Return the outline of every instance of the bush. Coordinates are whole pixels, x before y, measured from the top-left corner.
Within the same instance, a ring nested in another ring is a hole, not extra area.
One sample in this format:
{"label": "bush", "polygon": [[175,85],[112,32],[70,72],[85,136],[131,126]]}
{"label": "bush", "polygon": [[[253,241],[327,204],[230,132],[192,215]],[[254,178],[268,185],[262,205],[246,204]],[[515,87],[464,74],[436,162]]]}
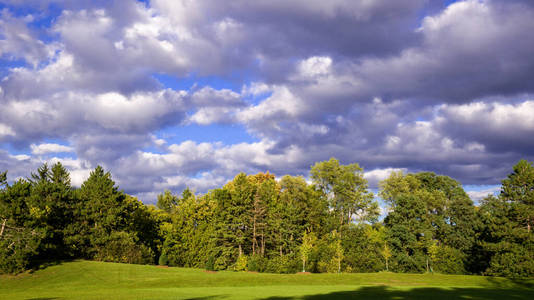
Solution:
{"label": "bush", "polygon": [[159,265],[163,266],[167,266],[169,263],[169,261],[166,253],[164,252],[163,251],[159,258],[158,263]]}
{"label": "bush", "polygon": [[214,255],[210,255],[207,260],[205,265],[205,269],[210,271],[214,271],[215,269],[215,265],[216,257]]}
{"label": "bush", "polygon": [[282,256],[276,256],[268,260],[266,265],[265,272],[274,273],[281,273],[286,274],[295,273],[299,271],[302,266],[300,260],[294,255],[284,255]]}
{"label": "bush", "polygon": [[246,255],[242,255],[240,256],[239,256],[236,262],[233,267],[234,271],[247,271],[247,262],[248,260]]}
{"label": "bush", "polygon": [[464,261],[464,255],[461,250],[460,250],[446,246],[441,246],[433,253],[432,258],[432,267],[434,272],[446,274],[465,274]]}
{"label": "bush", "polygon": [[136,243],[136,239],[132,234],[122,231],[118,232],[112,232],[107,238],[99,239],[99,243],[95,247],[95,254],[94,259],[96,260],[112,262],[139,264],[149,264],[153,263],[154,255],[152,250],[144,245]]}
{"label": "bush", "polygon": [[502,251],[495,254],[491,259],[490,266],[486,272],[487,275],[495,276],[516,277],[530,277],[534,276],[534,253],[514,244],[506,251]]}
{"label": "bush", "polygon": [[265,271],[266,259],[263,257],[259,255],[253,255],[248,258],[248,263],[247,267],[249,271],[258,272],[263,272]]}

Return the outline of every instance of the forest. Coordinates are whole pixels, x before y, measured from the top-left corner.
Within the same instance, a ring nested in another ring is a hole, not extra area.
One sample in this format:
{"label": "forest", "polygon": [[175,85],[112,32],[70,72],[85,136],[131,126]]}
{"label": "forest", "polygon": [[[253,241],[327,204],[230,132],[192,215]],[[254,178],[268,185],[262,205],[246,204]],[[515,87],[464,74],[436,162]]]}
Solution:
{"label": "forest", "polygon": [[[166,190],[157,196],[157,205],[146,205],[119,189],[112,176],[101,167],[96,167],[80,188],[72,187],[68,170],[58,162],[50,166],[44,164],[28,176],[9,183],[6,172],[0,172],[0,273],[17,273],[48,263],[72,259],[81,259],[138,264],[150,264],[223,270],[281,273],[312,272],[380,272],[470,274],[513,277],[534,277],[534,235],[531,230],[534,220],[534,165],[526,160],[519,161],[502,181],[501,192],[496,196],[490,195],[475,205],[464,190],[461,183],[449,177],[428,172],[410,173],[395,172],[381,182],[378,195],[371,192],[361,167],[357,163],[345,165],[334,158],[312,165],[308,183],[303,176],[285,176],[278,178],[268,172],[251,175],[241,173],[223,186],[200,195],[187,188],[179,195]],[[380,211],[378,196],[388,205],[385,212]]]}

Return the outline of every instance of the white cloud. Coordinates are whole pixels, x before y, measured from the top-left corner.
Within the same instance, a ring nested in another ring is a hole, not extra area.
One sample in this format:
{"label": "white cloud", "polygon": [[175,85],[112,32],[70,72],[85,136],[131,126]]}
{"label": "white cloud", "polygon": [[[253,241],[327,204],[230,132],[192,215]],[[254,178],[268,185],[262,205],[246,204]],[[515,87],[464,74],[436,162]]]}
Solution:
{"label": "white cloud", "polygon": [[501,190],[501,186],[495,186],[484,189],[468,191],[466,192],[473,201],[477,202],[490,195],[493,195],[497,193]]}
{"label": "white cloud", "polygon": [[[124,189],[149,197],[156,189],[192,186],[201,191],[220,185],[240,171],[253,172],[270,170],[278,175],[307,173],[311,163],[335,156],[347,163],[358,162],[367,169],[366,176],[370,182],[377,182],[393,170],[431,170],[475,182],[495,182],[518,157],[532,158],[534,121],[534,101],[525,101],[534,90],[532,82],[534,10],[515,1],[460,1],[423,18],[419,30],[414,28],[431,1],[416,0],[394,1],[332,1],[236,0],[223,4],[216,0],[182,1],[152,0],[149,4],[130,1],[57,3],[66,10],[51,21],[50,29],[40,28],[39,35],[27,26],[42,15],[16,18],[2,12],[0,51],[3,58],[26,61],[30,64],[4,70],[6,75],[0,83],[0,139],[34,153],[15,156],[1,150],[0,168],[7,168],[22,176],[42,162],[38,156],[63,151],[75,152],[77,159],[65,160],[73,174],[73,182],[80,184],[95,164],[103,164],[111,170]],[[178,143],[165,135],[181,136],[180,129],[194,123],[204,125],[240,123],[261,142],[227,145],[213,141],[205,143],[190,141]],[[174,79],[182,86],[197,77],[200,81],[188,91],[166,90],[160,75]],[[243,84],[240,92],[201,85],[214,79]],[[40,144],[55,138],[70,142],[69,146]],[[155,146],[159,153],[149,152]]]}
{"label": "white cloud", "polygon": [[0,137],[7,136],[14,136],[15,134],[15,133],[11,127],[5,124],[0,123]]}
{"label": "white cloud", "polygon": [[364,178],[368,181],[370,188],[374,188],[378,187],[378,183],[383,180],[388,178],[391,174],[393,172],[398,172],[400,171],[404,173],[408,173],[406,168],[385,168],[383,169],[376,169],[369,171],[365,171],[364,174]]}
{"label": "white cloud", "polygon": [[302,61],[298,65],[298,69],[301,75],[307,77],[311,77],[328,75],[331,71],[332,63],[332,59],[329,57],[319,57],[315,56]]}
{"label": "white cloud", "polygon": [[41,155],[53,153],[57,153],[74,152],[74,148],[67,146],[58,144],[50,143],[46,143],[44,144],[40,144],[38,145],[34,144],[30,145],[31,151],[33,155]]}

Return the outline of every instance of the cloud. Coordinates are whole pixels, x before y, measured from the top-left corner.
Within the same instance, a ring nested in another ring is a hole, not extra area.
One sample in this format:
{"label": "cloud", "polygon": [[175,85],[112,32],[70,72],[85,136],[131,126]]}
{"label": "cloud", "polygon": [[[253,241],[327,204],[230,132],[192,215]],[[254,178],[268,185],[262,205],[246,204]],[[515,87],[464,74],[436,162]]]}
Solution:
{"label": "cloud", "polygon": [[15,134],[13,130],[10,126],[0,123],[0,138],[4,136],[14,136]]}
{"label": "cloud", "polygon": [[373,188],[377,188],[379,182],[386,179],[390,176],[392,172],[397,172],[401,171],[406,174],[407,170],[406,169],[396,168],[387,168],[385,169],[375,169],[370,171],[366,171],[364,174],[364,178],[368,181],[370,187]]}
{"label": "cloud", "polygon": [[44,143],[46,144],[40,144],[38,145],[34,144],[30,145],[32,155],[40,155],[52,153],[59,153],[72,152],[75,150],[71,147],[58,144],[48,143]]}
{"label": "cloud", "polygon": [[76,92],[62,92],[36,98],[22,99],[4,97],[4,104],[0,115],[3,120],[8,123],[12,131],[16,133],[12,138],[24,142],[37,141],[45,137],[67,138],[84,134],[101,133],[136,134],[147,134],[155,129],[183,121],[190,104],[185,100],[186,92],[167,90],[161,90],[156,92],[142,92],[131,94],[129,97],[118,93],[111,93],[95,94]]}
{"label": "cloud", "polygon": [[442,117],[437,122],[441,128],[441,132],[448,132],[466,143],[476,143],[481,145],[486,149],[490,151],[503,152],[507,151],[520,153],[526,155],[534,155],[531,149],[534,145],[530,139],[524,137],[534,135],[534,101],[529,100],[517,103],[481,102],[475,102],[463,105],[445,105],[440,109],[443,113]]}
{"label": "cloud", "polygon": [[[223,184],[241,170],[251,173],[268,170],[278,175],[306,175],[312,163],[337,156],[343,163],[359,162],[372,186],[393,170],[432,171],[454,177],[467,184],[496,184],[519,158],[534,159],[532,136],[534,129],[533,81],[534,8],[529,1],[458,1],[446,6],[436,1],[413,0],[395,1],[272,1],[174,1],[154,0],[147,3],[132,1],[8,1],[0,19],[0,52],[5,63],[0,84],[0,148],[0,166],[14,176],[24,176],[53,154],[64,151],[75,158],[54,158],[67,163],[78,185],[97,164],[104,165],[125,190],[151,202],[164,187],[177,191],[188,185],[201,192]],[[202,142],[185,133],[195,125],[215,126],[240,125],[258,141],[229,144],[219,137]],[[174,86],[192,86],[191,90],[180,90]],[[171,78],[175,85],[160,78]],[[61,8],[53,14],[52,6]],[[52,139],[59,144],[47,144]]]}
{"label": "cloud", "polygon": [[478,203],[481,200],[486,197],[490,195],[494,195],[499,192],[500,192],[501,188],[500,186],[491,186],[493,187],[489,187],[479,190],[477,190],[467,191],[467,193],[472,200]]}
{"label": "cloud", "polygon": [[7,9],[3,9],[0,13],[0,34],[2,37],[0,40],[0,56],[1,56],[10,60],[17,60],[21,59],[29,63],[32,67],[36,67],[41,61],[45,61],[53,56],[58,47],[56,43],[47,44],[36,38],[36,33],[29,29],[28,24],[29,22],[33,21],[33,16],[29,15],[18,18],[12,15]]}

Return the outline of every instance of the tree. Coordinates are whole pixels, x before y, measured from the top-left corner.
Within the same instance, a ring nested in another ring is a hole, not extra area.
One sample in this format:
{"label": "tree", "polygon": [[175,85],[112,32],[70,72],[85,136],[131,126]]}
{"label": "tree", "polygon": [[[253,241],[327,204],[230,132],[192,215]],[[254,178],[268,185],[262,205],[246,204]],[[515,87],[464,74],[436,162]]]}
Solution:
{"label": "tree", "polygon": [[158,195],[157,198],[157,202],[156,206],[160,209],[165,211],[169,214],[176,205],[177,205],[179,200],[177,196],[173,195],[170,190],[165,190],[164,193]]}
{"label": "tree", "polygon": [[534,234],[531,229],[534,209],[534,168],[531,163],[521,159],[513,168],[513,172],[502,182],[501,194],[497,197],[491,196],[483,199],[479,214],[483,226],[479,233],[480,251],[478,255],[482,270],[487,274],[491,275],[515,277],[526,277],[534,275]]}
{"label": "tree", "polygon": [[31,183],[21,178],[12,185],[7,184],[4,179],[4,188],[0,189],[0,274],[5,273],[15,273],[22,272],[33,264],[35,255],[38,254],[38,249],[43,236],[43,232],[41,228],[35,228],[31,208],[28,204],[28,200],[31,195]]}
{"label": "tree", "polygon": [[5,187],[3,186],[7,185],[7,171],[2,172],[4,173],[0,173],[0,188]]}
{"label": "tree", "polygon": [[[150,241],[144,241],[139,238],[145,236],[142,228],[137,227],[137,223],[150,222],[150,217],[146,217],[146,212],[141,211],[143,206],[134,198],[127,195],[118,189],[109,172],[105,172],[101,166],[97,166],[80,188],[80,200],[77,205],[76,213],[78,234],[73,237],[73,241],[79,241],[82,246],[84,256],[98,260],[135,263],[144,262],[154,262],[154,250],[150,247]],[[124,259],[125,252],[132,257]],[[148,246],[143,243],[148,242]]]}
{"label": "tree", "polygon": [[515,215],[513,216],[520,226],[523,226],[529,234],[534,223],[534,166],[526,160],[521,160],[513,167],[513,171],[507,178],[502,181],[501,198],[505,201],[511,204],[511,207]]}
{"label": "tree", "polygon": [[328,161],[320,162],[311,167],[311,177],[314,183],[324,194],[327,198],[331,209],[335,217],[339,219],[339,230],[341,226],[351,223],[354,217],[360,216],[362,220],[374,220],[378,214],[378,205],[373,199],[373,194],[369,192],[367,182],[363,176],[363,169],[357,164],[341,165],[337,159],[332,158]]}
{"label": "tree", "polygon": [[32,190],[28,203],[31,208],[29,213],[33,214],[33,228],[37,227],[42,229],[44,233],[44,237],[40,244],[38,259],[47,260],[70,257],[71,254],[66,243],[66,234],[65,229],[72,220],[72,206],[74,195],[70,185],[70,176],[68,171],[59,161],[50,168],[45,164],[38,168],[37,173],[32,173],[32,178],[31,182]]}
{"label": "tree", "polygon": [[[400,172],[394,172],[385,180],[380,183],[381,189],[379,195],[390,205],[390,212],[384,221],[387,229],[387,239],[392,248],[393,269],[406,272],[421,272],[430,268],[429,259],[429,248],[436,243],[440,248],[439,254],[455,255],[455,261],[462,263],[454,267],[441,268],[444,272],[463,273],[471,263],[468,258],[471,256],[475,238],[474,225],[476,220],[474,205],[463,189],[460,183],[450,177],[437,175],[430,172],[425,172],[404,175]],[[448,251],[453,248],[459,251]]]}
{"label": "tree", "polygon": [[384,242],[384,246],[382,252],[382,254],[385,260],[386,270],[387,271],[389,271],[389,259],[391,258],[392,254],[390,248],[387,243],[388,242]]}
{"label": "tree", "polygon": [[302,243],[300,247],[300,251],[302,260],[302,272],[306,272],[306,262],[307,262],[312,251],[316,243],[317,239],[317,238],[313,232],[307,232],[307,231],[303,233]]}
{"label": "tree", "polygon": [[238,256],[244,255],[244,247],[252,229],[251,225],[253,200],[255,192],[255,188],[248,179],[246,173],[240,173],[230,182],[224,187],[230,192],[231,198],[231,205],[227,208],[233,211],[228,215],[229,219],[230,230],[234,236],[236,245],[238,249]]}

